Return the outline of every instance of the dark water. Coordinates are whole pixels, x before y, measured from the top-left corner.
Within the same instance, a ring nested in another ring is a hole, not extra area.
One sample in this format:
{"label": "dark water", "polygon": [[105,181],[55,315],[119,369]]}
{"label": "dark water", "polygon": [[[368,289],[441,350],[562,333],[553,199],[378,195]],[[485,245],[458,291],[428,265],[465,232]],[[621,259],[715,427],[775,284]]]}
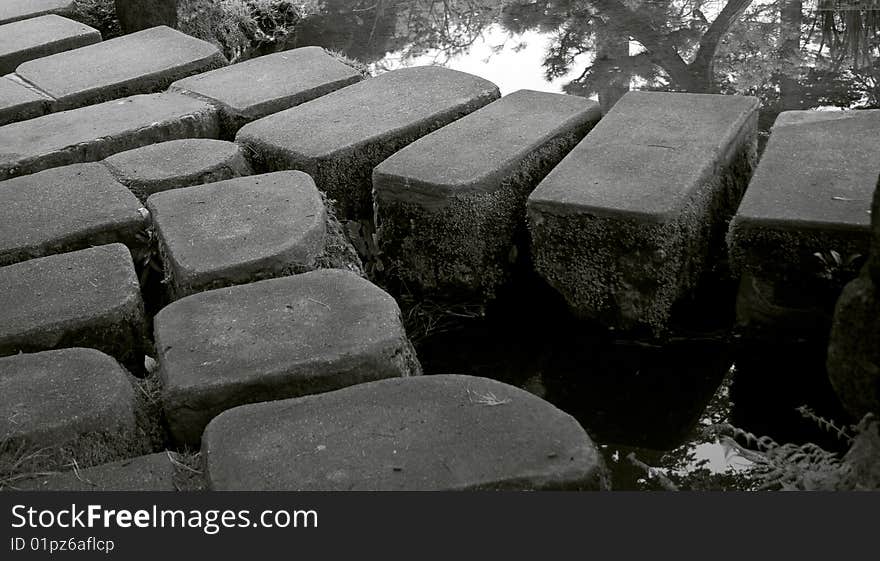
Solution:
{"label": "dark water", "polygon": [[[831,109],[878,107],[878,13],[841,9],[841,2],[718,0],[620,2],[616,0],[324,0],[319,13],[305,20],[285,47],[319,45],[339,51],[379,71],[420,64],[440,64],[489,78],[506,94],[520,87],[596,98],[607,111],[629,88],[755,95],[761,99],[763,136],[781,110],[816,108]],[[633,451],[641,462],[690,476],[691,488],[742,488],[749,484],[736,477],[736,466],[745,462],[701,430],[712,423],[728,422],[758,435],[770,435],[779,442],[811,440],[830,449],[840,445],[794,409],[804,403],[824,417],[847,423],[826,378],[823,334],[804,342],[746,343],[733,331],[736,285],[722,274],[705,282],[695,299],[680,306],[674,337],[662,343],[621,336],[572,319],[554,292],[527,271],[527,266],[481,318],[464,308],[440,322],[434,312],[430,326],[416,324],[413,335],[426,373],[465,373],[499,379],[535,392],[575,416],[601,446],[612,468],[615,489],[658,488],[626,456]],[[411,320],[426,306],[403,302]]]}

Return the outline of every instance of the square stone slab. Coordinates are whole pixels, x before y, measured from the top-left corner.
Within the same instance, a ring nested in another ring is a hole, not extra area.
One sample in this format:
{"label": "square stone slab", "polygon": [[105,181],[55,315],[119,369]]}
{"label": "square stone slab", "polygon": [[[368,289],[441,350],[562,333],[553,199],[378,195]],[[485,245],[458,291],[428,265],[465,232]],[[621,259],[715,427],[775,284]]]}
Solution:
{"label": "square stone slab", "polygon": [[31,61],[18,66],[15,73],[55,98],[59,110],[71,109],[136,94],[157,92],[166,89],[172,82],[188,76],[223,66],[227,62],[216,46],[165,26],[159,26],[95,44]]}
{"label": "square stone slab", "polygon": [[198,139],[182,139],[150,145],[113,155],[103,161],[117,179],[128,187],[142,201],[153,194],[168,190],[215,182],[251,174],[251,170],[239,146],[233,143],[217,140],[196,138]]}
{"label": "square stone slab", "polygon": [[208,103],[178,94],[161,93],[136,96],[49,115],[0,127],[0,181],[58,166],[103,160],[112,154],[159,142],[183,138],[198,137],[216,138],[219,134],[219,122],[216,110]]}
{"label": "square stone slab", "polygon": [[163,389],[163,405],[172,435],[180,442],[192,444],[198,443],[205,425],[220,412],[238,405],[317,393],[377,379],[420,374],[420,367],[402,325],[399,308],[391,296],[354,273],[337,270],[326,269],[298,275],[204,292],[176,301],[160,311],[155,318],[154,330]]}
{"label": "square stone slab", "polygon": [[341,89],[303,104],[245,125],[236,136],[236,141],[247,147],[248,155],[258,171],[297,169],[310,173],[318,188],[334,201],[341,218],[354,218],[372,215],[372,170],[379,163],[413,141],[497,99],[499,95],[497,86],[479,77],[439,67],[416,67],[392,71]]}
{"label": "square stone slab", "polygon": [[362,76],[353,68],[341,62],[319,47],[304,47],[263,56],[177,81],[171,86],[170,90],[191,94],[210,101],[220,108],[224,138],[233,138],[236,132],[247,123],[300,104],[361,80]]}
{"label": "square stone slab", "polygon": [[21,63],[100,42],[102,37],[99,31],[86,25],[58,15],[51,14],[35,18],[18,21],[0,26],[0,74],[12,73]]}
{"label": "square stone slab", "polygon": [[409,290],[439,298],[469,297],[490,298],[509,275],[516,237],[524,228],[526,199],[539,182],[589,131],[602,116],[598,104],[580,97],[521,90],[488,105],[412,143],[377,166],[373,174],[373,181],[379,245],[384,263]]}
{"label": "square stone slab", "polygon": [[112,358],[94,349],[68,348],[31,354],[21,354],[0,358],[0,440],[6,444],[0,454],[15,450],[11,443],[33,447],[64,447],[80,461],[93,458],[103,461],[119,458],[132,447],[135,430],[135,391],[124,369]]}
{"label": "square stone slab", "polygon": [[159,239],[161,253],[170,295],[174,299],[205,290],[309,271],[316,268],[316,260],[325,248],[327,214],[320,194],[307,174],[295,170],[238,178],[210,184],[164,192],[151,196],[147,202]]}
{"label": "square stone slab", "polygon": [[49,112],[52,100],[36,91],[8,77],[0,77],[0,127],[7,124],[44,115]]}
{"label": "square stone slab", "polygon": [[4,24],[16,21],[52,13],[57,14],[62,14],[70,12],[74,3],[72,0],[3,0],[0,4],[0,24]]}
{"label": "square stone slab", "polygon": [[121,244],[111,244],[93,248],[29,260],[0,268],[0,352],[0,356],[58,348],[80,346],[98,349],[114,357],[134,371],[140,371],[143,365],[144,317],[140,289],[129,249]]}
{"label": "square stone slab", "polygon": [[38,257],[117,242],[125,244],[135,255],[143,255],[147,249],[147,213],[135,196],[123,185],[115,180],[105,167],[97,162],[60,167],[13,179],[0,184],[0,266]]}
{"label": "square stone slab", "polygon": [[564,296],[575,315],[621,329],[647,329],[657,335],[667,329],[672,306],[694,288],[705,270],[723,257],[725,231],[745,189],[756,159],[758,100],[752,97],[654,92],[628,92],[571,153],[541,183],[528,199],[528,215],[536,270]]}
{"label": "square stone slab", "polygon": [[237,407],[219,415],[207,426],[202,443],[202,454],[207,467],[208,485],[213,490],[281,491],[478,490],[606,489],[607,485],[604,462],[594,443],[574,418],[536,396],[512,386],[484,378],[455,375],[434,375],[372,382],[314,396]]}

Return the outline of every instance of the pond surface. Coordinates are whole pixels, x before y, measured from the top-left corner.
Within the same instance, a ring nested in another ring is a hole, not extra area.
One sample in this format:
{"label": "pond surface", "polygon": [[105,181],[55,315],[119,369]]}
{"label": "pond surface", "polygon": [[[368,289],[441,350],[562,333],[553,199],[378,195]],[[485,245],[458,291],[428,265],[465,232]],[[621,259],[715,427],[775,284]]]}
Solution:
{"label": "pond surface", "polygon": [[[878,107],[878,29],[880,13],[848,9],[847,3],[822,0],[670,0],[323,0],[319,13],[304,20],[284,48],[319,44],[366,63],[375,72],[414,65],[439,64],[492,79],[504,94],[524,88],[597,98],[606,112],[630,88],[755,95],[762,101],[761,128],[763,138],[779,111],[811,108],[834,109]],[[663,344],[622,337],[572,319],[557,296],[529,271],[527,261],[514,284],[483,314],[467,307],[430,309],[430,303],[402,302],[426,373],[465,373],[503,380],[542,396],[576,417],[602,447],[613,473],[613,486],[618,489],[663,488],[637,462],[661,468],[667,475],[688,475],[691,488],[743,488],[752,484],[736,476],[747,461],[704,430],[713,423],[728,422],[758,435],[770,435],[780,442],[812,440],[833,450],[837,441],[794,410],[804,403],[823,416],[847,423],[826,378],[824,342],[744,343],[732,332],[736,284],[722,274],[707,281],[698,295],[679,309],[675,336]]]}

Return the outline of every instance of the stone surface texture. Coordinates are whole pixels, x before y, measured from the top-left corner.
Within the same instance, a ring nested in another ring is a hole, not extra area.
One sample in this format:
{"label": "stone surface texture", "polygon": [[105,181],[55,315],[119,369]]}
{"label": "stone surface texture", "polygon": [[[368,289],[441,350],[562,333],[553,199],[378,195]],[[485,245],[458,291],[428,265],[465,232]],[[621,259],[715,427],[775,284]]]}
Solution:
{"label": "stone surface texture", "polygon": [[4,182],[0,188],[0,266],[38,257],[112,243],[123,243],[136,255],[142,255],[148,250],[146,240],[147,219],[140,202],[127,188],[118,182],[101,164],[89,163],[55,168]]}
{"label": "stone surface texture", "polygon": [[220,108],[224,138],[233,138],[238,130],[247,123],[301,104],[361,80],[362,76],[353,68],[341,62],[319,47],[303,47],[263,56],[226,67],[183,79],[172,84],[171,90],[187,93],[210,101]]}
{"label": "stone surface texture", "polygon": [[50,111],[52,100],[48,97],[7,76],[2,76],[0,80],[0,127],[18,121],[30,119],[44,115]]}
{"label": "stone surface texture", "polygon": [[52,114],[0,127],[0,181],[58,166],[102,160],[113,154],[159,142],[183,138],[197,137],[216,138],[219,134],[219,124],[216,110],[207,103],[177,94],[161,93],[145,95],[139,95],[72,110]]}
{"label": "stone surface texture", "polygon": [[225,65],[226,61],[216,46],[164,26],[159,26],[77,49],[45,57],[22,64],[16,70],[17,74],[55,99],[58,110],[71,109],[137,94],[158,92],[165,89],[176,80]]}
{"label": "stone surface texture", "polygon": [[113,155],[103,161],[117,179],[129,188],[142,201],[153,194],[168,190],[215,182],[251,174],[251,170],[239,146],[233,143],[211,139],[195,138],[174,140],[146,146]]}
{"label": "stone surface texture", "polygon": [[327,214],[320,194],[308,174],[296,171],[287,171],[238,178],[210,184],[173,190],[151,196],[147,202],[159,240],[159,246],[171,300],[205,290],[309,271],[317,267],[317,260],[324,250],[327,236]]}
{"label": "stone surface texture", "polygon": [[135,391],[125,371],[114,359],[94,349],[69,348],[30,354],[21,354],[0,358],[0,439],[5,443],[0,455],[19,447],[62,448],[88,465],[87,459],[99,461],[121,456],[131,448],[135,433]]}
{"label": "stone surface texture", "polygon": [[236,136],[236,141],[247,147],[248,154],[258,172],[295,168],[310,174],[321,191],[334,201],[341,218],[363,217],[372,214],[372,170],[383,160],[413,141],[495,100],[499,95],[497,86],[479,77],[439,67],[415,67],[388,72],[245,125]]}
{"label": "stone surface texture", "polygon": [[391,296],[354,273],[325,269],[299,275],[204,292],[179,300],[164,308],[155,317],[154,330],[162,383],[163,406],[172,435],[180,442],[197,443],[205,426],[216,415],[229,408],[248,403],[302,396],[378,379],[419,374],[420,367],[402,326],[399,307]]}
{"label": "stone surface texture", "polygon": [[4,24],[25,19],[36,17],[48,14],[62,14],[69,13],[74,3],[74,0],[4,0],[0,5],[0,24]]}
{"label": "stone surface texture", "polygon": [[412,143],[377,166],[373,174],[374,196],[378,228],[379,247],[386,265],[410,291],[427,293],[437,297],[450,296],[488,298],[508,277],[517,239],[523,239],[527,197],[544,176],[588,133],[601,116],[598,104],[579,97],[521,90],[488,105]]}
{"label": "stone surface texture", "polygon": [[22,63],[39,58],[100,42],[102,37],[99,31],[86,25],[61,16],[52,14],[24,20],[0,26],[0,74],[12,73]]}
{"label": "stone surface texture", "polygon": [[607,487],[603,460],[594,444],[575,419],[534,395],[494,380],[467,376],[436,375],[371,382],[320,395],[239,407],[221,414],[207,427],[201,447],[211,490],[285,491],[328,490],[473,490],[603,489]]}
{"label": "stone surface texture", "polygon": [[649,92],[631,92],[624,96],[590,133],[540,184],[529,198],[528,209],[533,254],[537,271],[564,296],[575,315],[622,329],[647,329],[657,334],[668,329],[672,306],[693,289],[703,274],[723,256],[725,234],[729,220],[738,205],[756,161],[756,132],[758,99],[738,96]]}
{"label": "stone surface texture", "polygon": [[0,356],[59,348],[80,346],[98,349],[114,357],[135,372],[143,367],[144,316],[139,284],[128,248],[121,244],[111,244],[83,250],[34,259],[0,268],[0,352]]}

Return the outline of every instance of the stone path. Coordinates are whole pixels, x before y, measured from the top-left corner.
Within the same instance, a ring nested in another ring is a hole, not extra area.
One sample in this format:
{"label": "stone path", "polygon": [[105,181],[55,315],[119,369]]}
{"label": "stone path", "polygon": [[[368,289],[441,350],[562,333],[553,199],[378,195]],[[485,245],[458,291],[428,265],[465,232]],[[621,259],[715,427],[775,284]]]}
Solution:
{"label": "stone path", "polygon": [[[726,232],[735,269],[764,283],[806,274],[813,253],[833,249],[842,257],[865,251],[869,240],[867,202],[878,175],[878,112],[827,114],[796,112],[781,116],[735,220],[729,225],[755,166],[756,99],[744,97],[640,92],[627,94],[601,122],[594,102],[563,95],[522,91],[500,99],[496,85],[475,76],[438,67],[405,68],[368,79],[318,48],[293,49],[228,67],[213,47],[164,27],[76,48],[51,24],[69,3],[5,1],[0,8],[0,25],[21,19],[17,32],[0,38],[0,55],[17,69],[0,82],[0,429],[29,446],[55,446],[54,470],[77,458],[81,470],[17,482],[30,489],[357,489],[606,488],[605,467],[593,443],[575,420],[539,398],[499,382],[464,376],[423,376],[394,297],[368,280],[339,219],[364,219],[375,214],[379,224],[377,253],[387,266],[385,277],[431,297],[487,299],[506,282],[519,252],[530,251],[535,270],[563,295],[576,315],[619,329],[646,328],[657,335],[669,326],[673,305],[689,295],[705,271],[724,266]],[[205,476],[181,483],[182,469],[156,440],[171,447],[202,444]],[[873,262],[841,306],[867,299],[880,266]],[[161,283],[148,273],[161,268]],[[88,32],[70,39],[95,40]]]}
{"label": "stone path", "polygon": [[563,160],[534,191],[527,202],[536,270],[565,297],[574,314],[623,329],[646,328],[659,333],[666,329],[673,304],[694,288],[714,253],[721,251],[724,232],[744,191],[756,159],[756,131],[758,99],[734,96],[632,92],[625,95],[568,157]]}
{"label": "stone path", "polygon": [[521,90],[492,103],[404,148],[377,166],[373,174],[373,183],[380,249],[389,266],[412,291],[439,297],[455,293],[460,298],[490,296],[507,278],[515,236],[523,229],[526,199],[541,179],[581,140],[600,117],[598,104],[578,97]]}
{"label": "stone path", "polygon": [[319,189],[336,202],[337,211],[345,218],[371,215],[372,170],[380,162],[416,139],[477,109],[497,98],[499,94],[496,85],[477,77],[438,67],[419,67],[393,71],[342,89],[304,104],[248,124],[239,131],[235,141],[247,147],[256,170],[298,169],[311,174]]}

